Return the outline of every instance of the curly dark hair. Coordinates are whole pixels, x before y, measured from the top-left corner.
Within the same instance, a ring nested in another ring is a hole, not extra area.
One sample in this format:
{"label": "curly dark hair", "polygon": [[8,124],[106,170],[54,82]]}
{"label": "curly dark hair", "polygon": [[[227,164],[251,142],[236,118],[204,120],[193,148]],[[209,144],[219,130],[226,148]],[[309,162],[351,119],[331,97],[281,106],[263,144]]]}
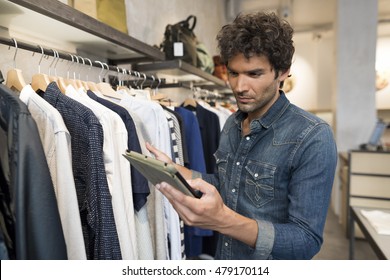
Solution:
{"label": "curly dark hair", "polygon": [[257,12],[250,14],[241,14],[236,17],[233,23],[223,26],[217,36],[218,45],[222,61],[227,65],[229,59],[240,53],[244,55],[248,59],[255,55],[265,55],[269,60],[271,65],[276,72],[281,71],[285,71],[289,69],[291,65],[293,55],[295,50],[292,39],[293,35],[293,29],[287,21],[281,19],[274,13]]}

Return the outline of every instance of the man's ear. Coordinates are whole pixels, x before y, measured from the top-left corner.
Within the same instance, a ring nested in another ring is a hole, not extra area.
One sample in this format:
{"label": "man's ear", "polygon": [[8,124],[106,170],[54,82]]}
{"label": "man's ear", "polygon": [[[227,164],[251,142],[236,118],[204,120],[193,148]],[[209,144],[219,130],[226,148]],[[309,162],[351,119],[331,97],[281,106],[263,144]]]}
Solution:
{"label": "man's ear", "polygon": [[283,81],[287,79],[289,77],[290,73],[290,68],[287,69],[287,70],[283,72],[281,70],[280,72],[279,81]]}

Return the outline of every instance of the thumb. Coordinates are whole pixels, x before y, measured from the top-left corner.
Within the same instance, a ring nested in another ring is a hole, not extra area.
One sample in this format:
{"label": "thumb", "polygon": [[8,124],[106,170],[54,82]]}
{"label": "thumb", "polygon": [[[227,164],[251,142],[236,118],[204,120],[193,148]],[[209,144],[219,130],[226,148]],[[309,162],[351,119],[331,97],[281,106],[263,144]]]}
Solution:
{"label": "thumb", "polygon": [[159,150],[152,145],[148,142],[146,142],[145,145],[146,147],[150,152],[156,156],[158,155]]}
{"label": "thumb", "polygon": [[204,194],[206,193],[210,193],[211,191],[215,189],[215,187],[214,186],[199,178],[195,179],[187,180],[187,181],[191,187],[197,190],[198,190]]}

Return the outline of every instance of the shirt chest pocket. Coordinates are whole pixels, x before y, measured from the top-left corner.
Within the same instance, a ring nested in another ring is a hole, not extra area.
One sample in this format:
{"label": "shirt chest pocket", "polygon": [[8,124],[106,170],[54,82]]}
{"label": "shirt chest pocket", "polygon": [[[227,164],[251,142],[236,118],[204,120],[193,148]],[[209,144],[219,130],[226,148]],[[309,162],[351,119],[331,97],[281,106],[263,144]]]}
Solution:
{"label": "shirt chest pocket", "polygon": [[271,165],[259,162],[249,160],[245,168],[247,172],[245,180],[245,194],[249,200],[253,203],[254,206],[258,208],[262,207],[274,199],[274,176],[276,167]]}

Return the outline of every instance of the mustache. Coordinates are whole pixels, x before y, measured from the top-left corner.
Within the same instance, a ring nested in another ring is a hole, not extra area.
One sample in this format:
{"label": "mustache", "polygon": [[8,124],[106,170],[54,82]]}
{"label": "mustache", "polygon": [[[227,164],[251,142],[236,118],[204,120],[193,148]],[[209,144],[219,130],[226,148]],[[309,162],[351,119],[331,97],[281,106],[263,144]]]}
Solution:
{"label": "mustache", "polygon": [[240,97],[250,97],[250,94],[246,92],[234,92],[235,96]]}

